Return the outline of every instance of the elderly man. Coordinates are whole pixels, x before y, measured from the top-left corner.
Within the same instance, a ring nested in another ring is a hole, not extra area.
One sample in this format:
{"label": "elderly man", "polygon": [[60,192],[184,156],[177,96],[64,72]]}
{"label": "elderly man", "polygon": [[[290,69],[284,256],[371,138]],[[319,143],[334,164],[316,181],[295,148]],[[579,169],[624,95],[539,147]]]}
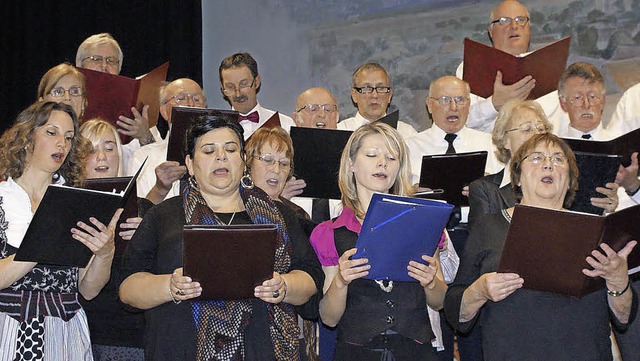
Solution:
{"label": "elderly man", "polygon": [[[179,181],[186,171],[186,167],[174,161],[166,161],[166,156],[169,136],[164,139],[141,148],[134,153],[127,169],[127,174],[134,174],[146,159],[148,159],[137,180],[137,192],[139,198],[146,198],[156,205],[165,199],[179,194]],[[160,114],[170,125],[172,109],[177,106],[206,107],[206,96],[198,83],[188,78],[180,78],[162,87],[160,93]]]}
{"label": "elderly man", "polygon": [[[351,96],[358,109],[358,111],[354,117],[346,119],[338,123],[337,129],[353,131],[365,124],[376,121],[386,115],[387,109],[391,101],[393,95],[393,91],[390,78],[385,68],[381,65],[377,63],[366,63],[358,67],[354,72],[352,76],[352,83]],[[399,121],[397,128],[400,134],[404,137],[408,137],[417,133],[415,129],[409,124]]]}
{"label": "elderly man", "polygon": [[[485,171],[489,173],[496,173],[501,169],[501,165],[495,157],[494,150],[490,134],[471,129],[465,126],[468,117],[470,89],[468,83],[456,77],[450,76],[444,76],[432,82],[430,86],[426,104],[434,124],[426,130],[406,139],[409,150],[412,167],[412,182],[418,183],[421,169],[422,156],[440,154],[479,151],[489,151]],[[463,251],[467,236],[466,226],[468,213],[468,207],[462,207],[461,211],[456,213],[450,222],[448,232],[455,249],[459,252]],[[463,360],[481,360],[481,354],[479,334],[475,333],[472,338],[459,337],[460,351],[467,357],[462,357]],[[441,344],[444,348],[440,359],[452,360],[453,330],[442,321],[442,339]],[[457,261],[448,267],[450,276],[447,282],[452,282],[457,270]],[[434,321],[435,317],[432,317],[432,329]],[[441,262],[444,270],[445,262]]]}
{"label": "elderly man", "polygon": [[[491,11],[488,27],[488,33],[494,48],[516,56],[526,56],[529,49],[531,31],[530,26],[530,15],[528,9],[518,1],[512,0],[504,0]],[[486,99],[472,94],[467,127],[491,133],[497,114],[503,104],[512,99],[526,99],[535,86],[535,80],[530,76],[526,76],[514,84],[506,85],[502,83],[502,73],[498,71],[495,78],[493,95]],[[552,92],[537,99],[538,103],[542,106],[550,122],[555,126],[560,122],[564,115],[559,106],[556,92]],[[459,65],[456,74],[460,79],[463,75],[463,64]]]}
{"label": "elderly man", "polygon": [[[265,108],[260,105],[257,100],[257,94],[261,85],[261,80],[258,70],[258,65],[255,59],[248,53],[236,53],[224,58],[219,67],[220,88],[226,100],[230,102],[232,108],[240,113],[239,118],[239,122],[244,130],[244,137],[246,139],[271,117],[276,112]],[[282,128],[289,132],[290,127],[295,125],[293,120],[280,112],[279,117]]]}
{"label": "elderly man", "polygon": [[292,118],[297,126],[311,128],[335,129],[339,118],[338,106],[334,96],[328,89],[321,87],[314,87],[304,91],[298,96],[295,107],[296,111],[292,114]]}
{"label": "elderly man", "polygon": [[[99,33],[91,36],[84,40],[78,48],[76,56],[76,67],[88,69],[107,73],[115,75],[119,75],[121,70],[123,58],[123,53],[119,44],[109,33]],[[128,118],[121,115],[116,123],[118,126],[117,132],[133,137],[133,139],[123,147],[123,164],[127,165],[130,157],[140,147],[162,139],[159,132],[155,126],[149,130],[148,111],[148,106],[145,105],[141,113],[134,107],[131,108],[133,118]]]}

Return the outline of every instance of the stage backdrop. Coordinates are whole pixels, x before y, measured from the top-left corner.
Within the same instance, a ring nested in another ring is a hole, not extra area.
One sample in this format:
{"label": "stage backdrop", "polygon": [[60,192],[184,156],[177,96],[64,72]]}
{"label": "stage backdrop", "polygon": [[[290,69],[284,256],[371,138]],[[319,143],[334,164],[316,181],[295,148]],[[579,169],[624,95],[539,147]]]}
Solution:
{"label": "stage backdrop", "polygon": [[[356,111],[350,99],[351,74],[358,65],[370,61],[378,62],[387,68],[392,78],[394,89],[392,109],[399,108],[401,117],[422,131],[431,124],[426,112],[425,99],[429,83],[442,75],[453,74],[462,59],[463,41],[466,37],[489,44],[487,29],[490,11],[500,1],[438,0],[323,0],[236,0],[234,1],[203,1],[203,23],[204,35],[203,50],[205,87],[212,105],[228,107],[219,90],[217,69],[223,57],[238,51],[249,51],[257,59],[263,84],[258,100],[265,106],[289,114],[294,110],[295,98],[302,90],[312,86],[326,86],[338,97],[342,118],[351,117]],[[533,0],[524,2],[531,12],[532,50],[569,35],[573,36],[569,62],[586,61],[597,64],[606,77],[609,108],[615,105],[618,94],[629,86],[640,81],[640,2],[636,0]]]}
{"label": "stage backdrop", "polygon": [[81,42],[90,35],[103,32],[111,33],[123,49],[124,57],[121,75],[135,77],[143,74],[166,61],[170,61],[168,78],[189,77],[201,83],[202,65],[201,1],[197,0],[111,1],[99,0],[93,1],[59,0],[55,1],[3,1],[0,5],[0,41],[3,51],[0,61],[0,77],[4,85],[0,88],[0,111],[2,115],[0,125],[4,130],[12,123],[18,113],[34,101],[40,78],[48,69],[62,62],[75,63],[76,51]]}

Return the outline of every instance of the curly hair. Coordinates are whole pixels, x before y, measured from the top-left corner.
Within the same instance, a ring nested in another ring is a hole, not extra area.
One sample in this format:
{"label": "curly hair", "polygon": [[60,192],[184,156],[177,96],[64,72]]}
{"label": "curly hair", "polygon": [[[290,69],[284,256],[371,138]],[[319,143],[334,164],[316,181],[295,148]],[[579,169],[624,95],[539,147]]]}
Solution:
{"label": "curly hair", "polygon": [[0,139],[0,177],[4,179],[21,177],[27,165],[28,154],[34,150],[34,130],[45,125],[49,119],[52,111],[61,111],[67,113],[73,120],[74,134],[68,155],[56,173],[52,175],[52,181],[61,175],[67,184],[74,186],[79,185],[84,177],[82,161],[91,144],[79,135],[77,117],[71,106],[63,103],[47,102],[38,101],[27,108],[19,114],[11,128],[5,131]]}

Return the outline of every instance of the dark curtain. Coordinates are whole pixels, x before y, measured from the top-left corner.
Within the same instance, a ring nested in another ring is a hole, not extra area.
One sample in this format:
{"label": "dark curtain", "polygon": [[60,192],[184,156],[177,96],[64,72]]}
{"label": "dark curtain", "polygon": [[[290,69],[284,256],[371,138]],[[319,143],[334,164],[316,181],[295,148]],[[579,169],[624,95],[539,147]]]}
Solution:
{"label": "dark curtain", "polygon": [[190,77],[202,85],[202,20],[200,0],[169,0],[87,1],[61,0],[55,1],[38,0],[34,1],[4,1],[0,3],[0,39],[3,51],[0,57],[0,77],[4,85],[0,89],[0,131],[10,126],[19,112],[35,101],[37,86],[42,75],[50,68],[62,62],[68,62],[75,65],[76,51],[81,42],[92,34],[108,32],[119,42],[124,54],[121,76],[135,77],[143,74],[166,61],[170,61],[168,80],[184,77]]}

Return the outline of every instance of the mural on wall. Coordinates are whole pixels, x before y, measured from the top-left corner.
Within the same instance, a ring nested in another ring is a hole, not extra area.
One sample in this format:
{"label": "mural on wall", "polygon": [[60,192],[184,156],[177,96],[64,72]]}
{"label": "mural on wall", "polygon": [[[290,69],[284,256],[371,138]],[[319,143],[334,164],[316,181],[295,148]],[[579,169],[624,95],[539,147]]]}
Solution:
{"label": "mural on wall", "polygon": [[[330,0],[320,2],[312,0],[270,0],[267,6],[286,10],[294,21],[305,25],[306,31],[302,36],[309,45],[309,66],[312,83],[328,87],[338,97],[342,119],[351,116],[357,111],[350,99],[351,74],[358,65],[370,61],[378,62],[387,68],[392,78],[394,89],[392,109],[400,109],[402,119],[422,130],[431,125],[424,102],[430,81],[446,74],[454,74],[462,59],[462,44],[465,37],[488,44],[487,25],[490,11],[498,1],[461,1],[441,0],[427,1],[405,0],[350,1]],[[598,65],[607,79],[607,94],[619,93],[640,80],[640,2],[636,0],[539,0],[522,2],[529,8],[531,17],[532,50],[570,35],[572,39],[569,62],[586,61]]]}

